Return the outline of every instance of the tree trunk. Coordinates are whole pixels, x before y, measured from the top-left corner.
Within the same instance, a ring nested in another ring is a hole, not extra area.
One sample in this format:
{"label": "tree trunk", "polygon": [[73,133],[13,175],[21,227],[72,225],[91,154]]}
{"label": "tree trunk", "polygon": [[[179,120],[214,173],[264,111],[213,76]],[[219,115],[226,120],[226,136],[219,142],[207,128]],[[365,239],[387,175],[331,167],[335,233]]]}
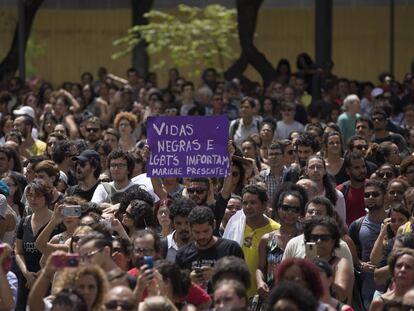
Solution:
{"label": "tree trunk", "polygon": [[[0,64],[0,85],[5,85],[8,79],[12,78],[15,74],[18,69],[19,63],[19,42],[19,33],[18,29],[19,21],[17,21],[13,38],[12,44],[7,54]],[[25,18],[24,29],[24,50],[26,50],[27,41],[30,35],[31,30],[37,11],[45,0],[24,0],[24,14]]]}
{"label": "tree trunk", "polygon": [[257,23],[257,18],[260,7],[264,0],[236,0],[239,38],[242,51],[238,60],[226,71],[225,76],[226,80],[230,80],[233,78],[243,78],[243,73],[249,63],[258,71],[262,78],[264,85],[268,85],[274,78],[275,72],[272,65],[260,51],[256,48],[253,41],[254,39],[254,35]]}
{"label": "tree trunk", "polygon": [[[147,76],[149,69],[149,57],[146,48],[147,44],[143,40],[139,44],[134,47],[132,54],[132,63],[134,68],[137,69],[140,75],[145,78]],[[143,25],[148,24],[148,20],[143,15],[148,12],[152,9],[155,0],[131,0],[132,18],[132,25]]]}

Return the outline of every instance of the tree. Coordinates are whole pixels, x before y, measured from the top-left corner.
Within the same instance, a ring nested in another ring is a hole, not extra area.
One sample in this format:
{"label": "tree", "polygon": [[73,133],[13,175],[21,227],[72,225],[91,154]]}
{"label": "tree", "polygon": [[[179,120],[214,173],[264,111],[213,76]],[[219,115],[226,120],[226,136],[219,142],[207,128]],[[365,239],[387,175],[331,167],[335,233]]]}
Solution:
{"label": "tree", "polygon": [[[19,39],[19,20],[17,20],[14,34],[11,46],[8,52],[5,57],[0,64],[0,85],[5,84],[7,80],[14,76],[17,70],[19,65],[18,53],[19,45],[18,43]],[[26,50],[27,41],[30,35],[31,29],[37,12],[44,0],[23,0],[24,10],[24,50]]]}
{"label": "tree", "polygon": [[[179,4],[178,8],[179,12],[178,16],[154,10],[143,15],[151,21],[146,25],[135,26],[131,28],[126,36],[113,42],[117,46],[123,46],[123,49],[112,56],[114,60],[130,53],[136,45],[143,41],[147,42],[147,52],[152,55],[162,52],[167,52],[174,65],[181,68],[188,67],[190,76],[200,75],[202,68],[209,67],[216,67],[217,61],[219,64],[219,70],[224,71],[225,67],[225,59],[234,59],[235,57],[231,43],[236,38],[235,31],[237,26],[236,19],[236,10],[228,9],[220,5],[209,5],[202,9]],[[163,58],[159,63],[152,65],[153,69],[161,68],[166,64],[167,60]]]}
{"label": "tree", "polygon": [[260,51],[255,46],[253,40],[257,22],[257,18],[259,10],[264,0],[238,0],[236,1],[238,21],[238,31],[241,48],[241,54],[239,58],[225,73],[226,80],[230,80],[234,78],[238,78],[242,80],[248,80],[243,75],[243,74],[249,63],[258,71],[262,78],[264,85],[268,85],[275,77],[275,71],[272,65]]}

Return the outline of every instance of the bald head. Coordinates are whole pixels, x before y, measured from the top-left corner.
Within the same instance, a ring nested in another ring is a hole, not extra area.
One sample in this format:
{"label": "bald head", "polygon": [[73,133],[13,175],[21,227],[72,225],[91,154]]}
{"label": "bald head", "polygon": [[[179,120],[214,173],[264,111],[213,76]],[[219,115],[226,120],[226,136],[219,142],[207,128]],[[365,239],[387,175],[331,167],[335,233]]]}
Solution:
{"label": "bald head", "polygon": [[308,197],[309,200],[316,196],[317,188],[317,183],[307,178],[303,178],[303,179],[298,180],[296,184],[301,186],[306,190]]}
{"label": "bald head", "polygon": [[118,306],[123,306],[130,310],[137,309],[137,304],[134,303],[133,292],[129,287],[119,285],[109,289],[104,298],[104,306],[103,310],[110,311],[108,310],[113,310],[118,308]]}

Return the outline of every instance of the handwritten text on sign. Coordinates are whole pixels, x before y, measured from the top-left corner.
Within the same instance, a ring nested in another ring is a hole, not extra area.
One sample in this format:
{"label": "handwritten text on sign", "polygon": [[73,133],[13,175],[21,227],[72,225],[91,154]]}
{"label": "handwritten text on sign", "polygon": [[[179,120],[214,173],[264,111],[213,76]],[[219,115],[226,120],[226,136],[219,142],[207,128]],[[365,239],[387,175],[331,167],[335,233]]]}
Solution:
{"label": "handwritten text on sign", "polygon": [[147,125],[148,143],[151,151],[151,155],[147,165],[147,177],[221,177],[229,175],[229,158],[227,150],[229,121],[226,116],[183,116],[181,117],[151,117],[147,119]]}

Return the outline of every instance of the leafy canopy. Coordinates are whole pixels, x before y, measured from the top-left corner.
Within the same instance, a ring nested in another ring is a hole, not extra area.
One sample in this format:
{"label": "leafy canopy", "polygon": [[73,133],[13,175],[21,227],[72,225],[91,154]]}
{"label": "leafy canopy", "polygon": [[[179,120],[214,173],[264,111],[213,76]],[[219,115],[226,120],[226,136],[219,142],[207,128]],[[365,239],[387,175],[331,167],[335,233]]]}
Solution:
{"label": "leafy canopy", "polygon": [[[181,4],[178,8],[178,16],[155,10],[151,11],[144,16],[150,21],[147,25],[138,25],[131,28],[126,36],[114,41],[114,45],[123,48],[111,56],[113,60],[129,54],[141,40],[147,41],[147,51],[151,56],[162,52],[169,57],[177,68],[188,67],[190,76],[199,75],[201,68],[212,67],[218,67],[223,72],[225,68],[224,59],[235,59],[235,53],[232,47],[232,41],[237,38],[236,10],[226,8],[220,5],[209,5],[204,8],[191,7]],[[162,67],[168,62],[165,58],[152,66],[153,71]]]}

